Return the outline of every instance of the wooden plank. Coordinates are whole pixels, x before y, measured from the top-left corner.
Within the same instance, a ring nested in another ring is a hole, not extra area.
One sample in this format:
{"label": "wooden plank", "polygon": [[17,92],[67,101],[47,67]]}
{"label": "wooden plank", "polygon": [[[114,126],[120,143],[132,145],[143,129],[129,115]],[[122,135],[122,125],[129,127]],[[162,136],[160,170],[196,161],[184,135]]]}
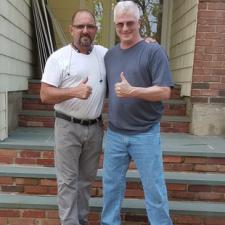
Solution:
{"label": "wooden plank", "polygon": [[4,74],[8,76],[14,75],[21,76],[27,76],[25,77],[31,76],[31,75],[33,71],[33,65],[25,62],[19,61],[21,60],[13,59],[13,58],[1,55],[0,56],[0,74]]}
{"label": "wooden plank", "polygon": [[15,0],[9,0],[7,1],[19,11],[17,12],[19,12],[30,21],[32,20],[32,16],[31,12],[30,7],[25,1],[26,0],[19,0],[21,1]]}
{"label": "wooden plank", "polygon": [[26,76],[22,77],[23,76],[9,75],[11,76],[0,74],[0,90],[5,92],[6,91],[18,91],[27,90],[28,86],[28,81],[27,83],[28,78]]}
{"label": "wooden plank", "polygon": [[16,26],[14,25],[5,18],[1,17],[0,18],[0,25],[1,29],[0,30],[0,34],[4,35],[4,36],[10,40],[14,41],[13,42],[17,43],[22,46],[28,49],[32,50],[33,48],[33,41],[30,33],[30,35],[29,35],[25,33],[20,29]]}
{"label": "wooden plank", "polygon": [[0,53],[3,55],[19,60],[23,62],[32,63],[32,51],[23,47],[24,46],[19,45],[11,40],[8,39],[3,36],[0,35],[0,40],[1,46]]}

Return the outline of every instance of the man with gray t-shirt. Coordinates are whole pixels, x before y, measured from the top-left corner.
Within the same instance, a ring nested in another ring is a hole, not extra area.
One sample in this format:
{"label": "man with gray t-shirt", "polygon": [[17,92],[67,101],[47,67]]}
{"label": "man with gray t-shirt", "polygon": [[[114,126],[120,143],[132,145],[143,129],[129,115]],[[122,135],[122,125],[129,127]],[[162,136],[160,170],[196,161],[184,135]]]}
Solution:
{"label": "man with gray t-shirt", "polygon": [[114,10],[114,20],[117,34],[121,42],[106,53],[105,58],[106,73],[108,85],[109,97],[109,127],[107,131],[105,142],[103,173],[103,207],[101,225],[121,225],[120,213],[120,209],[125,190],[125,176],[131,159],[134,160],[139,172],[145,195],[146,208],[149,221],[152,225],[173,225],[169,215],[167,193],[163,173],[162,154],[160,146],[160,121],[163,110],[162,100],[167,100],[170,96],[171,88],[173,84],[169,69],[167,57],[163,49],[157,43],[148,44],[141,38],[139,32],[140,24],[139,20],[140,16],[138,7],[134,2],[130,1],[118,2]]}

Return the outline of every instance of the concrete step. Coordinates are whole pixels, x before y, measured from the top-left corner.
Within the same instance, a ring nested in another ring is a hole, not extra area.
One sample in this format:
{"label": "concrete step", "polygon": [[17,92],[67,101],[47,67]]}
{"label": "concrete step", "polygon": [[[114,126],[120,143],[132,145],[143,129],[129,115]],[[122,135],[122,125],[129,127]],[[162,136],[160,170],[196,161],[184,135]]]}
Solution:
{"label": "concrete step", "polygon": [[[14,224],[15,219],[17,220],[17,224],[55,224],[60,225],[57,216],[57,209],[56,198],[53,196],[28,196],[20,195],[0,194],[1,220],[7,219],[8,224]],[[224,225],[225,217],[225,203],[219,203],[194,202],[188,201],[170,201],[169,206],[170,212],[174,225],[188,224],[195,225]],[[127,198],[123,201],[121,209],[122,221],[124,225],[148,225],[147,220],[144,200]],[[102,209],[102,198],[90,198],[90,206],[91,214],[89,218],[89,225],[99,225],[100,217],[100,213]]]}
{"label": "concrete step", "polygon": [[[201,173],[181,172],[165,172],[165,180],[170,183],[193,184],[216,185],[221,186],[225,185],[225,174],[209,173]],[[56,177],[56,172],[54,167],[49,167],[49,168],[37,166],[30,166],[8,165],[1,165],[0,163],[0,176],[5,177],[9,177],[32,178],[38,178],[55,179]],[[127,174],[126,175],[126,179],[129,183],[129,181],[134,182],[139,182],[140,180],[140,176],[138,171],[136,170],[128,170]],[[102,169],[98,169],[96,180],[102,180],[102,176],[103,172]]]}
{"label": "concrete step", "polygon": [[[179,200],[202,201],[210,201],[225,202],[225,174],[200,173],[180,172],[165,172],[165,178],[167,185],[169,200]],[[0,165],[0,189],[2,193],[16,193],[25,194],[48,195],[56,195],[57,191],[55,170],[52,166],[51,168],[38,167],[11,165]],[[139,174],[137,170],[128,170],[126,175],[127,185],[125,196],[127,198],[135,198],[144,199],[144,195]],[[91,191],[92,197],[102,197],[102,171],[100,168],[97,174],[96,181],[93,183]]]}
{"label": "concrete step", "polygon": [[[19,126],[22,127],[46,127],[50,128],[54,126],[54,113],[53,111],[41,110],[24,110],[20,113],[19,118]],[[190,121],[188,117],[184,116],[163,116],[162,119],[161,124],[161,128],[162,132],[173,132],[188,133],[189,131],[189,123]]]}
{"label": "concrete step", "polygon": [[[179,171],[200,172],[225,173],[225,152],[224,148],[225,144],[225,139],[222,137],[201,137],[188,134],[174,133],[162,133],[161,139],[163,154],[164,167],[166,171]],[[54,154],[53,150],[54,142],[54,136],[53,129],[49,128],[18,128],[17,130],[9,134],[9,138],[1,142],[0,143],[0,164],[36,165],[49,167],[54,166]],[[99,168],[102,168],[103,154],[100,159]],[[129,169],[135,169],[135,165],[132,161]],[[103,144],[103,150],[104,148],[104,142]]]}

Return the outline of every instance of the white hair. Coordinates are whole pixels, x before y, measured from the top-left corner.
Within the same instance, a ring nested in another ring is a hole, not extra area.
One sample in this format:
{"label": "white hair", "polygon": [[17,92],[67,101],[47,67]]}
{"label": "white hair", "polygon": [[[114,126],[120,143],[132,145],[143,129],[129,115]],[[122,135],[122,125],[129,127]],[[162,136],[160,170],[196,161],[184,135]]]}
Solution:
{"label": "white hair", "polygon": [[131,1],[121,1],[117,3],[114,9],[114,23],[116,19],[116,15],[117,17],[118,13],[121,13],[132,12],[138,21],[140,18],[140,12],[138,6],[135,2]]}

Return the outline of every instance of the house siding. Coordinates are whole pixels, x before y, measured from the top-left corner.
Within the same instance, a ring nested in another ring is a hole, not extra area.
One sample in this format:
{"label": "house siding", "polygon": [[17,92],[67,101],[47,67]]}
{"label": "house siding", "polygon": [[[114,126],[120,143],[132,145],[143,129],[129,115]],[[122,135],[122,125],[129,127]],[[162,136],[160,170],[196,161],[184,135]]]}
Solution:
{"label": "house siding", "polygon": [[0,91],[15,91],[27,89],[27,79],[32,75],[33,69],[33,51],[33,42],[32,37],[33,33],[32,28],[32,21],[31,8],[30,1],[20,0],[21,1],[11,0],[1,0],[0,5],[0,46],[1,44],[0,53]]}
{"label": "house siding", "polygon": [[[0,3],[0,141],[7,137],[9,131],[13,129],[17,126],[17,120],[20,107],[16,106],[21,105],[21,92],[27,89],[28,85],[28,80],[34,73],[33,52],[34,48],[32,15],[31,10],[31,0],[1,0]],[[15,105],[16,107],[10,107]]]}
{"label": "house siding", "polygon": [[191,96],[191,86],[192,78],[193,64],[195,44],[195,39],[197,18],[198,8],[198,0],[174,0],[173,4],[172,19],[171,27],[170,48],[170,58],[171,68],[173,75],[174,80],[177,84],[181,84],[181,96]]}

